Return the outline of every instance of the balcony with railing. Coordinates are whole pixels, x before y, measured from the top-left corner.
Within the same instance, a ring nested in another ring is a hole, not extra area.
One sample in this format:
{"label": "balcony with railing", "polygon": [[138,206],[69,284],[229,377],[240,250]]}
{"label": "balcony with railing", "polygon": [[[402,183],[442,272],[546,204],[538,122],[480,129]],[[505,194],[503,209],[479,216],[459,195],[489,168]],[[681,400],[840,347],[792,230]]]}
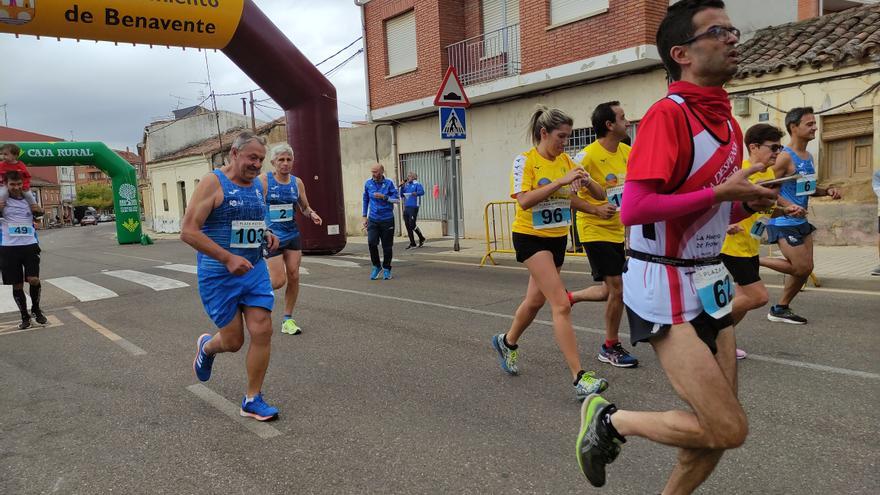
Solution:
{"label": "balcony with railing", "polygon": [[520,74],[521,68],[519,24],[513,24],[498,30],[482,34],[447,46],[447,52],[449,64],[455,67],[463,85],[471,85]]}

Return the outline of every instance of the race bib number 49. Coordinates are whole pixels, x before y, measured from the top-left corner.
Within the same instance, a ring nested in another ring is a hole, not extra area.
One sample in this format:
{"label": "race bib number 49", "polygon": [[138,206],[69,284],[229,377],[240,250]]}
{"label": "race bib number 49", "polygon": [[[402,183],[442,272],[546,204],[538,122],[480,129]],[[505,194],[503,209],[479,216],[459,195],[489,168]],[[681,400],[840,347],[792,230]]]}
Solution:
{"label": "race bib number 49", "polygon": [[294,216],[294,209],[293,204],[275,204],[269,205],[270,219],[273,222],[289,222],[293,220]]}
{"label": "race bib number 49", "polygon": [[731,313],[734,294],[733,284],[729,273],[723,264],[709,266],[697,268],[693,275],[693,282],[705,312],[715,319],[719,319]]}
{"label": "race bib number 49", "polygon": [[24,224],[10,224],[8,227],[8,235],[11,237],[32,237],[34,233],[34,229],[32,225]]}
{"label": "race bib number 49", "polygon": [[566,199],[558,199],[556,200],[547,200],[537,204],[532,209],[532,215],[533,225],[535,229],[544,229],[569,226],[572,222],[571,217],[570,200]]}
{"label": "race bib number 49", "polygon": [[231,231],[230,248],[261,248],[266,227],[264,221],[261,220],[257,221],[231,221]]}

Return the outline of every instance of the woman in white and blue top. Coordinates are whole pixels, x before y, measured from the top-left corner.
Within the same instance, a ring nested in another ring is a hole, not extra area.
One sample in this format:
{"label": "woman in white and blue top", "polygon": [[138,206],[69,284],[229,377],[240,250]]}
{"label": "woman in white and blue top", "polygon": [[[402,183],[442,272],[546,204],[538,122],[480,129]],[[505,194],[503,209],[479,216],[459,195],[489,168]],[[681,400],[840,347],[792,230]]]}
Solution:
{"label": "woman in white and blue top", "polygon": [[262,175],[261,180],[265,190],[268,207],[267,225],[279,239],[279,249],[269,252],[269,270],[273,288],[277,290],[286,284],[284,313],[282,327],[282,333],[294,335],[301,333],[301,329],[291,317],[298,296],[299,286],[299,269],[302,257],[300,235],[295,216],[296,208],[317,225],[321,225],[322,218],[309,206],[302,180],[292,174],[294,155],[292,148],[286,142],[270,148],[269,159],[275,171]]}

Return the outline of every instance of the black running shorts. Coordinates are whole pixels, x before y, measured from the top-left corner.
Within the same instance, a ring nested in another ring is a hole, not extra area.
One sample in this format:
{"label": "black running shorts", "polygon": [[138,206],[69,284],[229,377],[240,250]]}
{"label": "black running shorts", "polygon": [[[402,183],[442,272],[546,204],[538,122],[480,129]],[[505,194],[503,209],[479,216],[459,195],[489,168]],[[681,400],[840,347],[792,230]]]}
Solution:
{"label": "black running shorts", "polygon": [[[704,312],[702,312],[689,322],[694,328],[698,336],[707,346],[713,354],[717,353],[716,339],[719,332],[725,328],[733,326],[733,320],[730,314],[716,320]],[[672,324],[662,324],[650,322],[642,318],[626,305],[626,310],[630,328],[630,339],[633,346],[640,342],[647,342],[651,339],[663,335],[671,329]]]}
{"label": "black running shorts", "polygon": [[542,251],[549,251],[553,256],[554,262],[556,267],[562,267],[568,243],[568,236],[554,237],[540,237],[532,235],[513,232],[512,235],[513,246],[516,252],[516,260],[521,263],[527,260],[536,253]]}
{"label": "black running shorts", "polygon": [[2,271],[2,280],[4,285],[12,285],[24,283],[26,277],[39,277],[40,254],[41,250],[37,243],[33,244],[20,246],[0,246],[0,271]]}
{"label": "black running shorts", "polygon": [[752,284],[761,280],[759,273],[759,256],[747,257],[730,256],[722,253],[721,258],[726,268],[732,276],[736,284],[742,286],[746,286]]}
{"label": "black running shorts", "polygon": [[625,254],[624,243],[618,243],[602,241],[595,241],[583,243],[592,271],[592,276],[594,281],[599,282],[604,281],[605,277],[622,275],[625,262]]}

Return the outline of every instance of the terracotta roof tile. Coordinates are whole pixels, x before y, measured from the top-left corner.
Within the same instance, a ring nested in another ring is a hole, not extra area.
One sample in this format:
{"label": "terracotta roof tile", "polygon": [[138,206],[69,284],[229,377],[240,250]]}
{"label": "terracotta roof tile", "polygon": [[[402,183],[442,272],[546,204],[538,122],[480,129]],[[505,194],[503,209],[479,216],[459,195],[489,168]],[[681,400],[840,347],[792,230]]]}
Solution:
{"label": "terracotta roof tile", "polygon": [[838,66],[853,61],[862,61],[869,59],[880,60],[880,4],[873,4],[849,9],[836,13],[799,22],[773,26],[757,31],[754,37],[742,44],[739,49],[742,58],[736,78],[740,78],[778,72],[786,68],[796,69],[806,65],[817,68],[829,63]]}

